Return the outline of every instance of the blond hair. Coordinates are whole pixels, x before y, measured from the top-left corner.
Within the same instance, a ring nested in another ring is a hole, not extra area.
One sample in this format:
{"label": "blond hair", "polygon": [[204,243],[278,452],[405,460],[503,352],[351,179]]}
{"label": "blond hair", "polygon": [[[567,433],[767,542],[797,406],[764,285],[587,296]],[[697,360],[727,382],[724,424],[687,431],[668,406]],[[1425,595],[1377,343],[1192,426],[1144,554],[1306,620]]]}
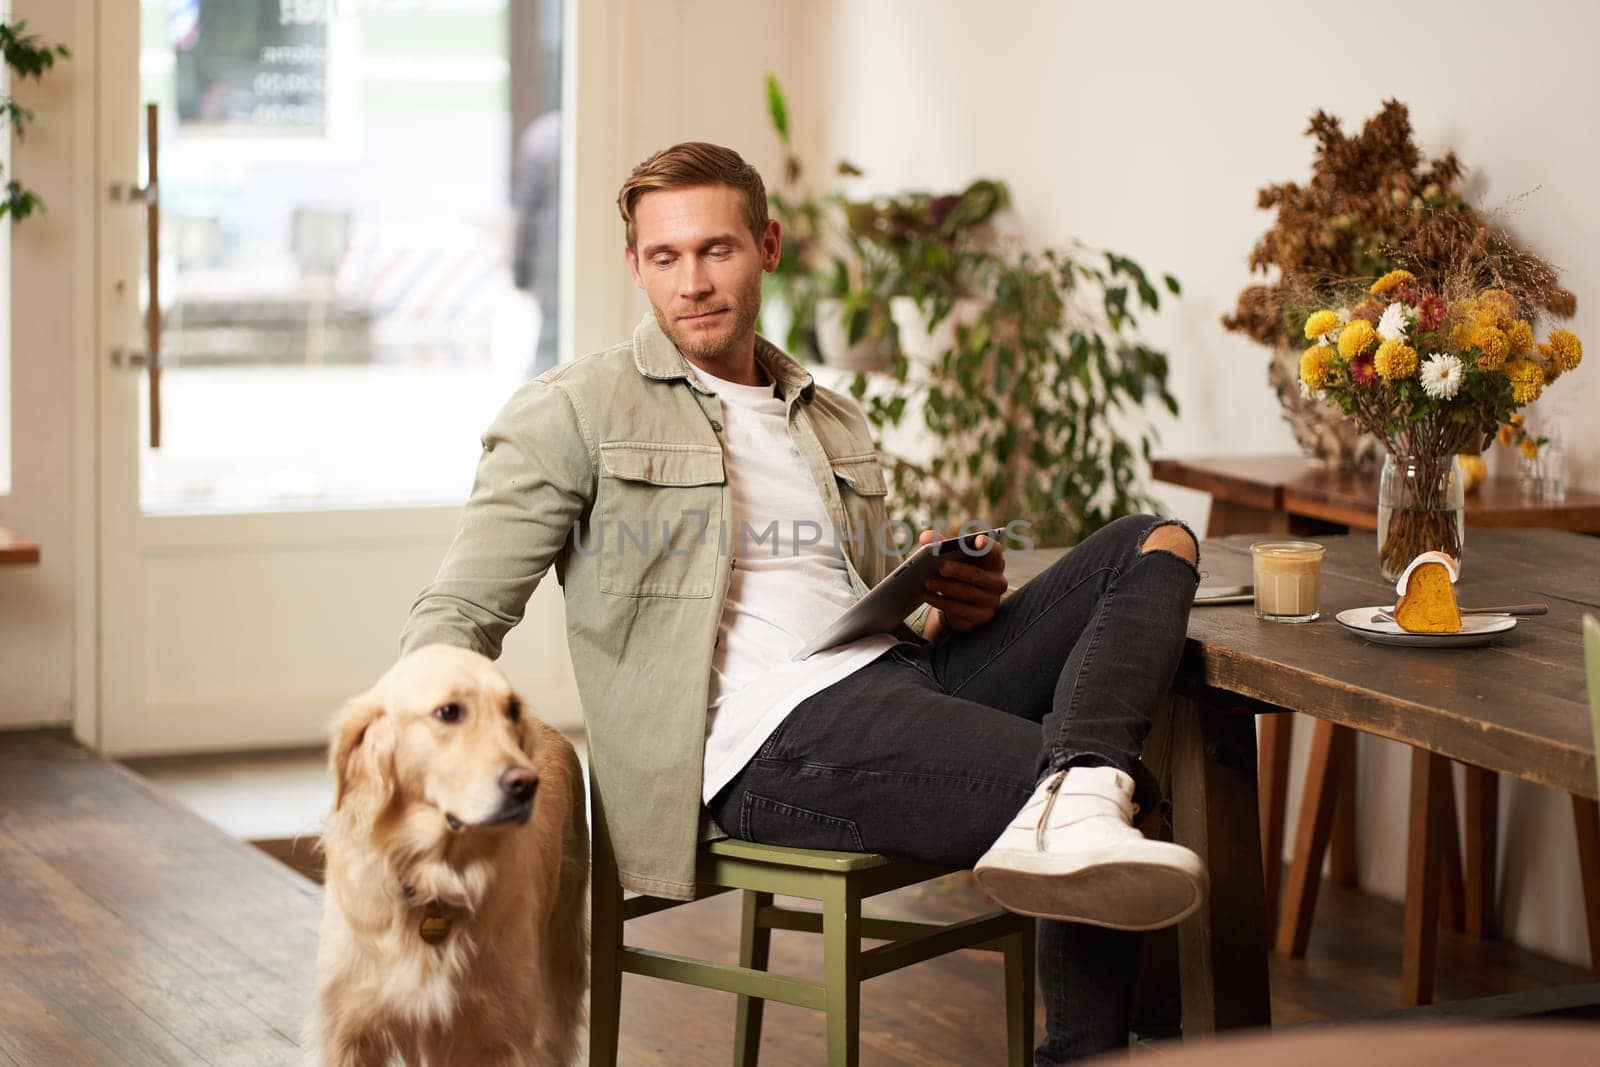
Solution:
{"label": "blond hair", "polygon": [[618,207],[625,225],[627,246],[634,249],[636,243],[634,211],[638,200],[644,193],[656,190],[711,185],[724,185],[739,191],[743,195],[746,223],[754,239],[760,243],[768,226],[768,203],[763,180],[757,170],[731,149],[704,142],[683,142],[657,152],[636,166],[622,186],[617,199]]}

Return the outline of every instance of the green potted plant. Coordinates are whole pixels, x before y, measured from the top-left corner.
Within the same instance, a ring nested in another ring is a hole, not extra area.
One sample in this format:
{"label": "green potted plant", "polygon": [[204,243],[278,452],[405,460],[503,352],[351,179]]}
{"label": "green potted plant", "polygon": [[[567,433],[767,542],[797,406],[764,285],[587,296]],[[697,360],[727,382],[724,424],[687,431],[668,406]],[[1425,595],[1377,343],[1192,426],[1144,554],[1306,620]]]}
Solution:
{"label": "green potted plant", "polygon": [[[912,445],[883,448],[894,489],[896,517],[918,530],[928,525],[947,533],[973,518],[998,525],[1025,518],[1038,544],[1071,544],[1120,516],[1151,508],[1145,470],[1155,443],[1155,429],[1139,415],[1152,400],[1177,415],[1178,403],[1167,388],[1168,357],[1141,341],[1137,318],[1160,308],[1161,294],[1142,267],[1125,256],[1075,245],[1059,249],[965,247],[954,275],[964,283],[954,288],[946,259],[903,279],[904,287],[940,342],[924,379],[909,375],[903,351],[891,363],[892,388],[870,391],[867,376],[857,375],[850,387],[885,440],[908,419],[926,429],[934,451]],[[954,313],[961,298],[977,308],[947,331],[939,329]],[[1159,281],[1174,296],[1182,289],[1170,274]]]}
{"label": "green potted plant", "polygon": [[[800,195],[795,191],[803,168],[790,149],[787,106],[775,79],[767,77],[768,114],[787,156],[782,183],[770,194],[774,216],[786,226],[785,254],[768,286],[794,314],[787,337],[792,353],[815,354],[825,333],[834,336],[845,356],[830,359],[857,371],[849,386],[875,427],[894,490],[894,516],[917,530],[930,525],[948,532],[971,518],[1000,524],[1027,518],[1039,543],[1070,544],[1120,516],[1152,506],[1144,479],[1156,432],[1139,417],[1146,403],[1160,403],[1175,415],[1178,404],[1167,388],[1168,358],[1139,339],[1137,319],[1160,308],[1159,283],[1175,296],[1181,287],[1170,274],[1153,281],[1131,258],[1080,246],[1034,251],[999,240],[995,224],[1010,202],[1009,189],[999,180],[979,179],[957,193],[904,192],[851,201],[840,194]],[[859,176],[859,169],[841,162],[840,176]]]}
{"label": "green potted plant", "polygon": [[857,256],[874,265],[901,351],[917,370],[931,363],[948,346],[956,324],[973,321],[982,305],[978,275],[984,251],[995,243],[990,221],[1009,204],[1009,189],[999,181],[979,178],[958,193],[942,194],[913,191],[861,201],[845,201],[844,211]]}
{"label": "green potted plant", "polygon": [[[19,20],[12,24],[0,19],[0,59],[19,80],[29,78],[39,79],[52,68],[57,59],[68,59],[71,54],[67,46],[46,44],[39,36],[27,34],[25,21]],[[17,222],[44,206],[42,200],[14,178],[7,178],[0,167],[0,178],[5,182],[0,194],[0,218],[10,215]],[[0,126],[8,123],[19,142],[34,119],[32,110],[21,107],[11,96],[0,96]]]}
{"label": "green potted plant", "polygon": [[[764,81],[769,120],[785,156],[780,180],[768,189],[769,212],[785,229],[778,267],[763,279],[762,332],[784,344],[790,354],[805,361],[821,358],[817,317],[819,305],[842,286],[848,290],[849,282],[838,283],[827,245],[831,235],[840,231],[834,221],[843,199],[836,193],[818,194],[804,188],[804,166],[792,148],[787,102],[777,79],[769,73]],[[845,160],[836,165],[836,175],[846,177],[861,173]]]}

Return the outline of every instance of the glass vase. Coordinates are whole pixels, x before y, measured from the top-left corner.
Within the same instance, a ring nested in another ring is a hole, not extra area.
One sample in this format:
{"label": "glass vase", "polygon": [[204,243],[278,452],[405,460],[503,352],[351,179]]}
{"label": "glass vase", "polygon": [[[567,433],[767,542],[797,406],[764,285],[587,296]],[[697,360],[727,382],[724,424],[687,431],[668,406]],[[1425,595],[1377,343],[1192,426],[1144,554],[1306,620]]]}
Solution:
{"label": "glass vase", "polygon": [[1461,564],[1465,533],[1463,479],[1457,455],[1440,456],[1402,455],[1386,453],[1380,479],[1377,524],[1377,539],[1381,576],[1393,583],[1416,556],[1428,551],[1444,551]]}

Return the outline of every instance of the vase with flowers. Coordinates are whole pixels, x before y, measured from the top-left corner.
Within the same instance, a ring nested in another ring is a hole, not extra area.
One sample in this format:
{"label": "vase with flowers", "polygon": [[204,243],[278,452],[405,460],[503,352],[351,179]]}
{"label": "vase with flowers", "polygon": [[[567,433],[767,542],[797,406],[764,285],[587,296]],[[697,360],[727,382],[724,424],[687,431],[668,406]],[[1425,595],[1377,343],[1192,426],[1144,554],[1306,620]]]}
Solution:
{"label": "vase with flowers", "polygon": [[1387,454],[1380,490],[1378,524],[1380,568],[1385,580],[1394,581],[1413,558],[1425,551],[1439,550],[1461,559],[1464,531],[1458,454],[1490,444],[1498,430],[1559,377],[1579,366],[1582,344],[1569,330],[1553,329],[1545,341],[1536,343],[1530,309],[1504,288],[1477,289],[1458,278],[1427,289],[1407,270],[1391,270],[1362,293],[1353,294],[1347,307],[1317,309],[1304,320],[1305,349],[1300,360],[1300,387],[1309,396],[1330,401],[1363,430],[1379,438]]}

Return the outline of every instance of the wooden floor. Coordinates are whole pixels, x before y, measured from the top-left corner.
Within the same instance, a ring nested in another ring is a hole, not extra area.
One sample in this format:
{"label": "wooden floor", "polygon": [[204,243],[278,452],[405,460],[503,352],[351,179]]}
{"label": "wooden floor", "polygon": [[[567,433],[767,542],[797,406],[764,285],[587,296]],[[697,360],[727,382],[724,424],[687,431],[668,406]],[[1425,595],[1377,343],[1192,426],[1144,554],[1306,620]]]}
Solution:
{"label": "wooden floor", "polygon": [[[879,977],[863,986],[863,1063],[966,1066],[1005,1061],[1002,971],[998,959],[968,952]],[[1357,891],[1329,885],[1321,893],[1310,950],[1305,961],[1271,960],[1274,1024],[1285,1025],[1385,1015],[1400,1010],[1399,976],[1401,907]],[[623,988],[623,1063],[651,1065],[722,1062],[732,1047],[733,999],[727,995],[691,989],[629,975]],[[1588,971],[1499,942],[1478,942],[1443,930],[1440,936],[1439,1001],[1591,982]],[[713,953],[732,962],[736,953],[738,906],[731,894],[629,923],[629,940],[680,953]],[[764,1067],[799,1067],[823,1062],[822,1024],[816,1013],[775,1003],[768,1006],[762,1060]],[[959,875],[877,899],[881,912],[898,917],[949,918],[987,906],[969,875]],[[802,933],[777,932],[773,935],[772,968],[790,973],[820,975],[820,954]]]}
{"label": "wooden floor", "polygon": [[[309,1007],[319,892],[314,884],[172,804],[128,772],[84,752],[57,733],[0,733],[0,1065],[135,1063],[294,1063],[300,1027]],[[1005,1061],[999,960],[969,952],[873,979],[863,988],[863,1063],[968,1066]],[[1273,1012],[1278,1025],[1376,1015],[1398,1010],[1400,907],[1330,884],[1323,891],[1307,960],[1273,960]],[[621,1063],[647,1065],[718,1063],[730,1058],[734,1004],[731,996],[630,976],[624,979]],[[1587,971],[1500,943],[1480,943],[1444,932],[1440,938],[1439,1000],[1586,982]],[[735,954],[737,899],[727,895],[630,923],[630,942],[731,960]],[[801,1009],[769,1005],[762,1061],[768,1067],[822,1063],[821,1016]],[[912,918],[951,918],[985,905],[969,876],[957,876],[876,899],[877,913]],[[773,937],[772,968],[809,977],[821,973],[815,936],[780,931]]]}
{"label": "wooden floor", "polygon": [[298,1037],[310,1005],[320,899],[319,887],[158,795],[134,775],[81,749],[58,733],[0,733],[0,1065],[70,1065],[287,1064],[299,1062]]}

